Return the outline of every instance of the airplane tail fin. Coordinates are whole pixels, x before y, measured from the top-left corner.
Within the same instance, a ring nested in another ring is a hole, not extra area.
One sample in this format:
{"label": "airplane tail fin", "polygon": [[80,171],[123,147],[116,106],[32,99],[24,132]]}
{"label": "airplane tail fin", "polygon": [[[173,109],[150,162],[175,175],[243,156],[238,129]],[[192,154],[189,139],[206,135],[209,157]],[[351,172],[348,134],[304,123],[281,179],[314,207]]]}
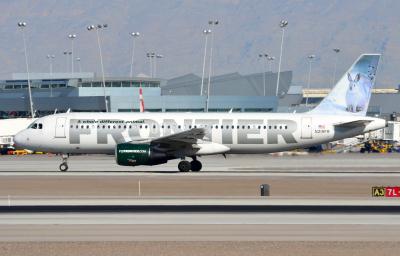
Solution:
{"label": "airplane tail fin", "polygon": [[364,116],[366,115],[371,95],[372,90],[374,86],[376,73],[380,57],[380,54],[362,54],[354,63],[350,68],[341,78],[327,96],[322,100],[320,104],[309,112],[313,114],[332,114]]}

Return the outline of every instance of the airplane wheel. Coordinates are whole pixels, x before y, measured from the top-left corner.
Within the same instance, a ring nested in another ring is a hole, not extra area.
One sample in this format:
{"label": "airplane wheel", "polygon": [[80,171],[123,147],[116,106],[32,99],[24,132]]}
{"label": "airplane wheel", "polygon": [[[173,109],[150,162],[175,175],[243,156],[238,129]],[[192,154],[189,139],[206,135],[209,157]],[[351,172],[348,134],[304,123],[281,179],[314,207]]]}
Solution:
{"label": "airplane wheel", "polygon": [[179,161],[178,168],[180,172],[186,172],[190,171],[191,167],[191,166],[190,162],[184,160],[180,162]]}
{"label": "airplane wheel", "polygon": [[67,163],[62,163],[62,165],[61,163],[59,167],[60,171],[64,172],[68,170],[68,166]]}
{"label": "airplane wheel", "polygon": [[199,172],[202,168],[202,165],[200,161],[196,160],[195,160],[190,163],[191,165],[191,171],[195,172]]}

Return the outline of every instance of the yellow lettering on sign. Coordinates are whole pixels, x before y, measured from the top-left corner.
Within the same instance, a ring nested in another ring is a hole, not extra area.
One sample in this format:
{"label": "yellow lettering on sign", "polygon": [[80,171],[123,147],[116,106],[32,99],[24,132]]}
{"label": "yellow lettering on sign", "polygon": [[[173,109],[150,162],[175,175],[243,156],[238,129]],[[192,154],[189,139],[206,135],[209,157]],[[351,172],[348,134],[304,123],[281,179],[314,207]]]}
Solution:
{"label": "yellow lettering on sign", "polygon": [[384,197],[385,195],[385,187],[372,187],[372,196],[375,197]]}

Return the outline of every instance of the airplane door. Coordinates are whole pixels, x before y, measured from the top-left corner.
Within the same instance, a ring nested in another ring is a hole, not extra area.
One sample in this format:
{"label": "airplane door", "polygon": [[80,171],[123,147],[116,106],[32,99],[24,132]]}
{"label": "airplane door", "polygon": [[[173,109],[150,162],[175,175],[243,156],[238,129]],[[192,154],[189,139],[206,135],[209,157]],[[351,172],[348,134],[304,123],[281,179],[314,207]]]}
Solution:
{"label": "airplane door", "polygon": [[64,117],[59,117],[61,118],[57,118],[56,122],[55,133],[55,138],[64,138],[66,137],[65,130],[66,122],[66,118]]}
{"label": "airplane door", "polygon": [[301,122],[301,139],[312,139],[312,118],[310,117],[302,117]]}

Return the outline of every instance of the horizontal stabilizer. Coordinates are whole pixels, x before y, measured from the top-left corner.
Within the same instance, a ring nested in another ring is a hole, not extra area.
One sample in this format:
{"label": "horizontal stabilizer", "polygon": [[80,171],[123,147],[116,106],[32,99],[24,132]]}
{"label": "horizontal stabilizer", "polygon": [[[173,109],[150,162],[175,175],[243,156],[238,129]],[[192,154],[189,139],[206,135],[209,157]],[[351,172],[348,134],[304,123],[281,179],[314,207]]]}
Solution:
{"label": "horizontal stabilizer", "polygon": [[363,126],[367,126],[368,124],[372,122],[372,120],[357,120],[355,121],[347,122],[335,124],[334,126],[337,128],[349,128],[349,129]]}

